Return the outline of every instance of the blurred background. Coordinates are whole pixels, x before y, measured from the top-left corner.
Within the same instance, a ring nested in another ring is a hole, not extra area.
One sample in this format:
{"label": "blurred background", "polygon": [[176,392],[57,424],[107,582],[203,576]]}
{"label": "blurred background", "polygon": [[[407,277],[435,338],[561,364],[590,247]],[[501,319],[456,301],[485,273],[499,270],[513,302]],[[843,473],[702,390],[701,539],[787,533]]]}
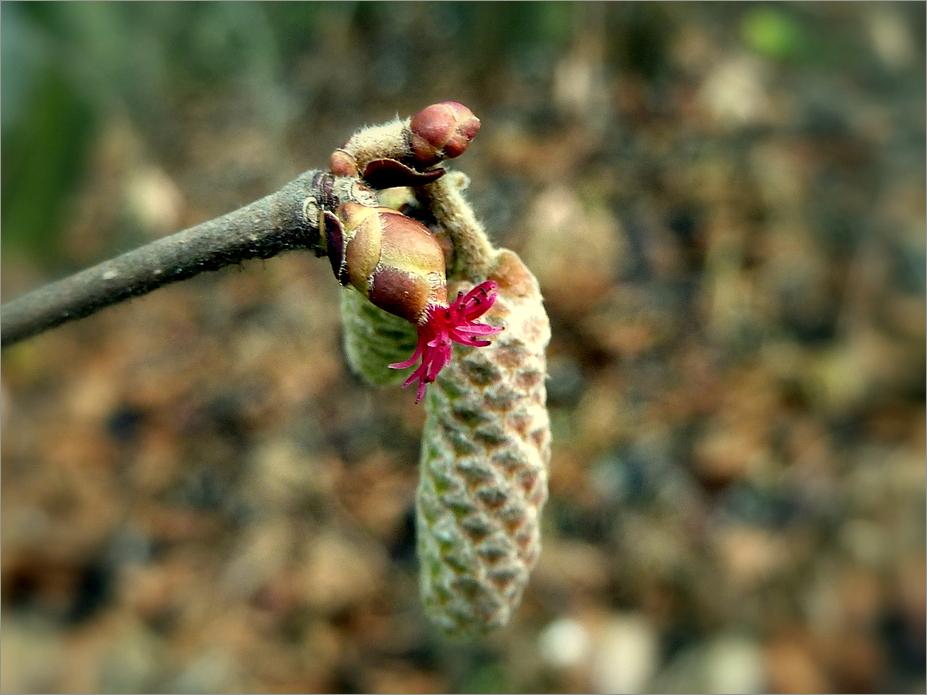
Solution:
{"label": "blurred background", "polygon": [[349,373],[341,352],[337,286],[326,261],[297,252],[181,282],[6,350],[2,362],[2,692],[925,692],[925,9],[923,3],[2,3],[2,288],[4,301],[64,275],[262,197],[326,159],[354,130],[452,98],[472,108],[484,125],[469,151],[452,165],[472,176],[471,199],[497,242],[519,252],[541,281],[553,325],[548,386],[554,442],[542,557],[512,625],[484,640],[452,643],[431,628],[419,607],[412,515],[422,411],[410,391],[370,389]]}

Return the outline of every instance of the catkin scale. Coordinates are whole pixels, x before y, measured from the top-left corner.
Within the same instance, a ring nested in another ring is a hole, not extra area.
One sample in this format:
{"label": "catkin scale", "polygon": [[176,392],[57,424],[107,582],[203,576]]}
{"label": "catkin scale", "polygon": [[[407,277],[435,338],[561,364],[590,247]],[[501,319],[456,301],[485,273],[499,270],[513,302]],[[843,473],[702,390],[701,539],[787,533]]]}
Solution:
{"label": "catkin scale", "polygon": [[[499,284],[497,301],[486,316],[488,323],[506,325],[489,346],[478,348],[455,345],[455,355],[431,387],[425,401],[427,414],[423,435],[416,505],[421,594],[426,610],[439,627],[447,633],[461,635],[484,632],[505,625],[518,604],[540,551],[540,514],[546,499],[551,430],[545,404],[546,346],[550,337],[549,323],[536,280],[513,252],[502,250],[497,268],[491,278]],[[467,283],[451,289],[467,290],[472,284]]]}

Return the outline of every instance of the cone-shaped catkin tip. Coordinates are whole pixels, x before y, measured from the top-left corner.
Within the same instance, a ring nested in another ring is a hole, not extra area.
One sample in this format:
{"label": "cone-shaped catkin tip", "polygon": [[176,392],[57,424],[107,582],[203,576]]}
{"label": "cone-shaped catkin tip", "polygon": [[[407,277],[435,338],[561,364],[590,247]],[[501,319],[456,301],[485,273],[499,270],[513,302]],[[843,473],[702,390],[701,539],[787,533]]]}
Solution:
{"label": "cone-shaped catkin tip", "polygon": [[443,159],[455,158],[464,153],[479,130],[481,121],[464,105],[452,101],[445,101],[429,106],[414,116],[410,121],[412,151],[414,159],[421,164],[428,166],[437,163]]}

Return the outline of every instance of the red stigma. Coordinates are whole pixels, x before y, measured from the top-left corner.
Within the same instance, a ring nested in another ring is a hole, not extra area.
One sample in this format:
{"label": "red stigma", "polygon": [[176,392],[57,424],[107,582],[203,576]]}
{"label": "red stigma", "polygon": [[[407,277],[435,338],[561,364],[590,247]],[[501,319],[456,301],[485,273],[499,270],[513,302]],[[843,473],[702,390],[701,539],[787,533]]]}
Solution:
{"label": "red stigma", "polygon": [[474,321],[489,310],[495,304],[497,283],[493,281],[485,281],[465,294],[460,293],[449,306],[429,305],[425,321],[417,325],[418,341],[412,356],[406,361],[389,365],[392,369],[403,369],[411,366],[421,357],[421,363],[405,382],[403,388],[418,380],[417,404],[424,396],[427,384],[434,382],[441,370],[451,359],[451,341],[469,346],[478,347],[489,346],[490,342],[477,336],[488,336],[502,331],[503,327],[495,327]]}

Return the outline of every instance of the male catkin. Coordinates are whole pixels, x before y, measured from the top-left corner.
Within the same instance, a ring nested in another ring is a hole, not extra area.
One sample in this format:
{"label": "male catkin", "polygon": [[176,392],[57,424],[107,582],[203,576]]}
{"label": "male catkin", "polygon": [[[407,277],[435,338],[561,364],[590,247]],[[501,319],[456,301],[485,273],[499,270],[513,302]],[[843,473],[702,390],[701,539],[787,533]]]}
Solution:
{"label": "male catkin", "polygon": [[[546,369],[545,350],[550,338],[550,327],[536,279],[512,251],[502,250],[490,279],[498,283],[498,298],[486,317],[488,323],[505,326],[488,347],[455,346],[455,357],[440,374],[426,397],[427,417],[422,440],[420,481],[417,491],[417,522],[421,593],[426,609],[434,621],[448,634],[480,633],[505,625],[520,599],[540,552],[540,514],[547,497],[550,432],[545,385]],[[474,283],[461,283],[450,292],[467,291]]]}

